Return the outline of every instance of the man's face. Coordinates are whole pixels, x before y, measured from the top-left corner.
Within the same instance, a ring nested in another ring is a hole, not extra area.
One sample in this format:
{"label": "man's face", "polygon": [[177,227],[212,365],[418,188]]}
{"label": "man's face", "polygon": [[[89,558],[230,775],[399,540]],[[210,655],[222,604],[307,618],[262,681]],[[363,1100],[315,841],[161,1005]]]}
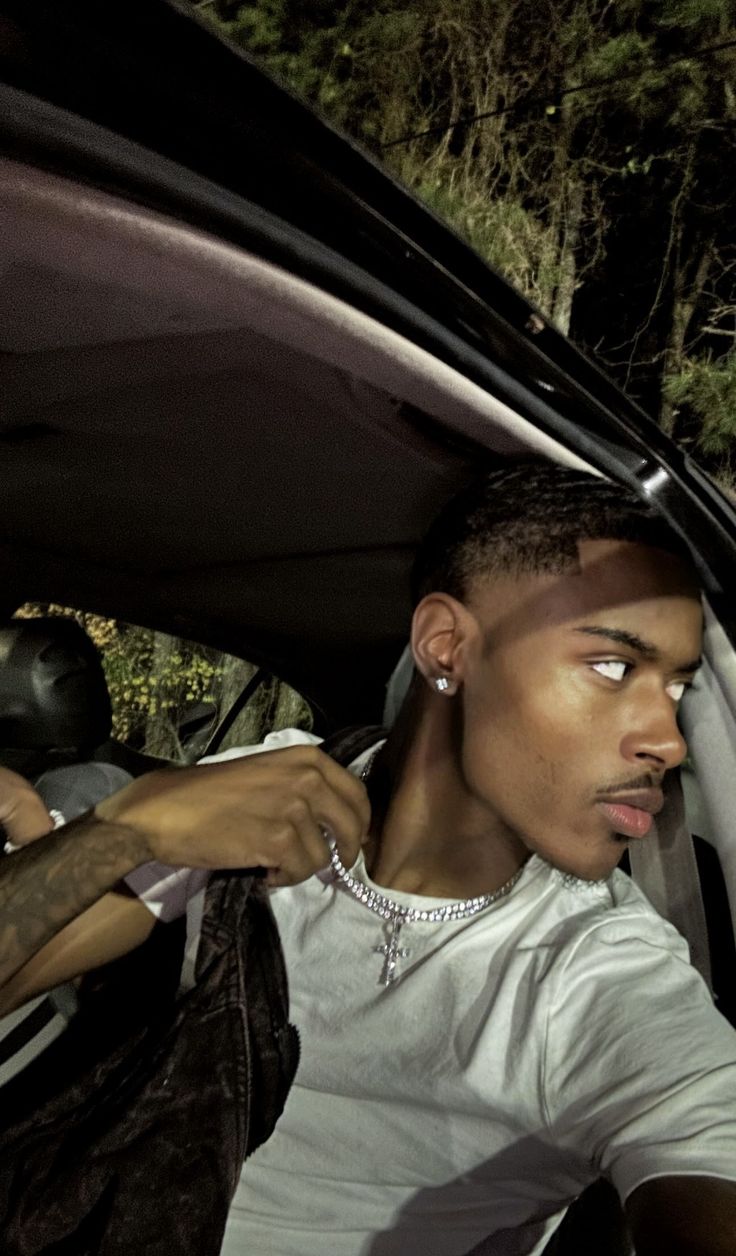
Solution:
{"label": "man's face", "polygon": [[628,542],[587,541],[579,544],[580,567],[558,575],[494,577],[478,584],[466,602],[480,629],[468,646],[463,683],[462,773],[465,791],[493,817],[494,827],[564,870],[590,880],[607,876],[619,861],[627,842],[646,839],[653,813],[660,807],[663,774],[680,763],[687,749],[676,724],[677,704],[697,664],[701,648],[702,611],[692,572],[671,555]]}

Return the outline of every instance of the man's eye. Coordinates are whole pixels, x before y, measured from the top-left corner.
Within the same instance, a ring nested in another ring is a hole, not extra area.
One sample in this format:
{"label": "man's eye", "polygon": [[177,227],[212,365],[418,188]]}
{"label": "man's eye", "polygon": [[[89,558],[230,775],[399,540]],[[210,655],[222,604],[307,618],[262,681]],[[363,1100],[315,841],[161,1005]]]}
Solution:
{"label": "man's eye", "polygon": [[676,702],[680,701],[687,690],[691,687],[689,682],[683,681],[674,681],[667,685],[666,689],[667,695]]}
{"label": "man's eye", "polygon": [[607,678],[617,681],[622,681],[625,677],[631,668],[631,664],[622,660],[606,660],[604,661],[596,662],[592,664],[593,669]]}

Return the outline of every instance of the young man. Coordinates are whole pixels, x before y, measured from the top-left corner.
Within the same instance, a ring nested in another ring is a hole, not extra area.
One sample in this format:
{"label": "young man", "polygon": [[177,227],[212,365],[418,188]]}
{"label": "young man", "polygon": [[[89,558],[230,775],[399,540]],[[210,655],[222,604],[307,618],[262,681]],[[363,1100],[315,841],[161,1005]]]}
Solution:
{"label": "young man", "polygon": [[[723,1256],[736,1250],[736,1035],[714,1008],[678,934],[657,916],[617,865],[628,843],[648,839],[666,776],[686,754],[676,709],[699,664],[701,604],[693,567],[677,538],[634,497],[608,483],[548,464],[525,464],[492,474],[454,501],[433,525],[418,558],[412,636],[416,675],[396,726],[382,748],[368,748],[346,772],[320,752],[308,735],[276,736],[255,756],[143,778],[96,808],[96,818],[38,844],[1,873],[3,991],[8,1005],[136,945],[151,930],[152,913],[197,917],[208,869],[262,865],[267,871],[290,979],[293,1019],[301,1029],[302,1061],[276,1132],[244,1165],[222,1252],[304,1256],[417,1253],[460,1256],[488,1239],[485,1252],[540,1254],[564,1207],[601,1174],[612,1180],[624,1202],[640,1256]],[[140,896],[137,901],[107,892],[124,876]]]}

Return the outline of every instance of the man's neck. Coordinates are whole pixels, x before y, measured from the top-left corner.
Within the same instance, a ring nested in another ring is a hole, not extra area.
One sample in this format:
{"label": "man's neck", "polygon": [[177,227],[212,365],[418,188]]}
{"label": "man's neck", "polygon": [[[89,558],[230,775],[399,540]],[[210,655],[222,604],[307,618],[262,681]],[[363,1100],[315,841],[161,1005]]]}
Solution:
{"label": "man's neck", "polygon": [[519,838],[470,793],[463,779],[459,744],[450,722],[420,717],[413,729],[391,733],[380,756],[393,785],[379,832],[373,832],[365,851],[369,874],[381,887],[434,897],[465,898],[495,891],[503,885],[527,859],[529,852]]}

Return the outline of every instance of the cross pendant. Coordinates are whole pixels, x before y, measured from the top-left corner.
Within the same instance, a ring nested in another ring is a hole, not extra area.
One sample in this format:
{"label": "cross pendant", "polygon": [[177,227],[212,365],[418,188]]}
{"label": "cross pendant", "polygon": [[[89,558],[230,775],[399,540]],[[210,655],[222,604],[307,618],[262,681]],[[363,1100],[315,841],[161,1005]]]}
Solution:
{"label": "cross pendant", "polygon": [[375,947],[374,951],[384,956],[384,963],[380,978],[380,983],[386,988],[396,980],[396,971],[398,960],[408,957],[410,953],[408,949],[399,946],[399,937],[403,922],[400,917],[395,916],[386,924],[389,931],[387,943],[382,946]]}

